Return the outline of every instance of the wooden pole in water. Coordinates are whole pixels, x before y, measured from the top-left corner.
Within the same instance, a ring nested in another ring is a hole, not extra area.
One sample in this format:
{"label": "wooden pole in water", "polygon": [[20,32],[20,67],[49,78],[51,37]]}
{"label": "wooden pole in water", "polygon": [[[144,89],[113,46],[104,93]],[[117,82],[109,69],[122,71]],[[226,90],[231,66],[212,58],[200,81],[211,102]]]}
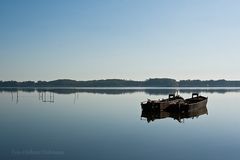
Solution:
{"label": "wooden pole in water", "polygon": [[13,94],[11,90],[11,99],[13,103]]}
{"label": "wooden pole in water", "polygon": [[17,104],[19,100],[18,97],[18,90],[17,93],[17,97],[16,102]]}

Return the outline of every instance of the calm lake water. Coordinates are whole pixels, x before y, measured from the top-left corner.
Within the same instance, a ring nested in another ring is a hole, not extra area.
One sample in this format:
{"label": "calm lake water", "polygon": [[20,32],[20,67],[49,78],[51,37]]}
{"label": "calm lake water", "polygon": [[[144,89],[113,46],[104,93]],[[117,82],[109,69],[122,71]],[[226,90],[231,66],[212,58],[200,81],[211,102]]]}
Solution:
{"label": "calm lake water", "polygon": [[167,98],[168,94],[177,91],[174,89],[160,88],[113,89],[96,89],[92,88],[88,89],[65,89],[50,89],[46,90],[42,89],[37,90],[33,89],[22,90],[0,89],[0,124],[1,128],[0,139],[0,159],[7,160],[68,160],[73,159],[102,160],[149,159],[190,160],[215,159],[219,160],[224,159],[239,159],[240,155],[240,89],[180,89],[179,94],[185,98],[191,97],[191,92],[200,92],[201,95],[208,96],[207,113],[191,118],[187,118],[180,123],[176,120],[172,118],[157,119],[149,122],[141,116],[142,112],[140,102],[148,98],[152,99]]}

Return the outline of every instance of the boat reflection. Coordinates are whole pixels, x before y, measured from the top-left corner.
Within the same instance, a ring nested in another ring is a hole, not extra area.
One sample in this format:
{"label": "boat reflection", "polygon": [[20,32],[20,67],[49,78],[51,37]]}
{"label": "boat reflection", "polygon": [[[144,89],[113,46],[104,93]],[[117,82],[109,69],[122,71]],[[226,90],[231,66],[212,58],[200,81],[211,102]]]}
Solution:
{"label": "boat reflection", "polygon": [[197,108],[193,110],[192,109],[185,112],[175,111],[164,111],[159,108],[161,107],[156,108],[146,109],[143,108],[142,110],[141,119],[146,119],[148,123],[157,119],[174,118],[172,119],[176,120],[181,123],[184,123],[184,119],[188,119],[190,118],[192,119],[197,118],[202,115],[206,114],[207,115],[208,113],[207,106],[205,105],[202,106]]}

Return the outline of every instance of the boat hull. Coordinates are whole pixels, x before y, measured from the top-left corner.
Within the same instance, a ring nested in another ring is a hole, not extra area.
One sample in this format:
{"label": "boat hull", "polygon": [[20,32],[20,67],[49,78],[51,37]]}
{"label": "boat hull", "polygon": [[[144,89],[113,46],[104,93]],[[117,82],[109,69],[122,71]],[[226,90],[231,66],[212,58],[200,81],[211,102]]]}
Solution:
{"label": "boat hull", "polygon": [[143,101],[141,104],[142,109],[152,109],[157,108],[161,110],[164,110],[169,107],[174,106],[179,103],[184,101],[184,100],[180,98],[178,99],[171,100],[155,101],[149,101],[144,103]]}
{"label": "boat hull", "polygon": [[156,119],[172,118],[182,123],[184,119],[198,117],[205,114],[208,114],[207,108],[207,104],[208,98],[204,97],[200,97],[196,98],[192,98],[184,100],[184,102],[181,101],[180,103],[173,105],[169,106],[166,108],[164,110],[159,107],[155,106],[156,107],[142,107],[142,112],[141,117],[145,117],[148,122],[153,121]]}
{"label": "boat hull", "polygon": [[184,102],[176,104],[176,105],[169,106],[169,107],[165,109],[165,110],[173,112],[175,111],[177,112],[181,111],[179,112],[190,112],[195,110],[199,110],[198,109],[203,107],[207,105],[208,99],[207,97],[200,96],[198,97],[191,98],[184,100]]}

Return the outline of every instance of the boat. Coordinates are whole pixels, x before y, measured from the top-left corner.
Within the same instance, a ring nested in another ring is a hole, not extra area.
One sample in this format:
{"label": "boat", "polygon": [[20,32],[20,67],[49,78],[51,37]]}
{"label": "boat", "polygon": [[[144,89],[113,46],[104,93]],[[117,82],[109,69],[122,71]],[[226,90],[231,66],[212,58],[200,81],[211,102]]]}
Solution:
{"label": "boat", "polygon": [[178,111],[183,112],[188,112],[192,110],[195,110],[204,106],[206,106],[207,102],[208,102],[208,98],[203,96],[201,96],[197,93],[193,93],[191,98],[185,99],[184,101],[180,101],[175,105],[168,106],[168,107],[164,109],[167,111],[175,112],[173,111],[180,112]]}
{"label": "boat", "polygon": [[148,123],[152,122],[157,119],[162,119],[171,118],[178,121],[178,122],[183,123],[185,119],[191,119],[198,118],[198,117],[206,114],[207,116],[208,114],[207,106],[205,105],[202,106],[185,112],[177,111],[170,112],[172,111],[165,111],[158,109],[160,108],[156,108],[145,110],[147,109],[142,109],[141,118],[142,120],[146,120]]}
{"label": "boat", "polygon": [[150,109],[157,108],[161,110],[164,110],[169,107],[174,106],[177,104],[183,103],[184,101],[184,100],[181,96],[173,94],[169,94],[168,98],[167,99],[157,100],[152,100],[148,99],[147,101],[141,102],[142,109]]}
{"label": "boat", "polygon": [[197,93],[193,93],[191,98],[186,99],[184,100],[180,100],[175,103],[170,104],[164,109],[163,109],[160,107],[142,107],[142,111],[141,118],[145,117],[146,118],[148,122],[153,121],[156,119],[162,119],[170,117],[171,118],[180,122],[180,123],[184,122],[184,119],[191,118],[199,117],[201,115],[208,114],[207,107],[206,108],[207,104],[208,98],[203,96],[201,96]]}

